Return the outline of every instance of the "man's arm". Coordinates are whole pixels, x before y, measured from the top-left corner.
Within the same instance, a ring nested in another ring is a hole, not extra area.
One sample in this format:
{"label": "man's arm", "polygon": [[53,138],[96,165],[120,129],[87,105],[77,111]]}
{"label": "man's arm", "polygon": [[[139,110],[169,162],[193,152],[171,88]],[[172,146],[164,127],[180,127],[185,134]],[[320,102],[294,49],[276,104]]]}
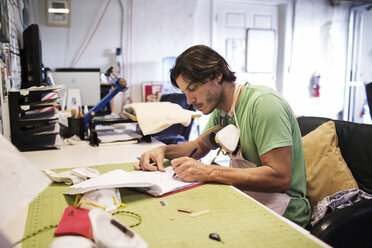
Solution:
{"label": "man's arm", "polygon": [[[197,148],[197,152],[192,156],[197,159],[198,159],[206,155],[210,151],[204,144],[200,136],[195,140],[182,143],[178,144],[166,145],[157,147],[142,154],[139,162],[134,166],[138,170],[165,171],[163,166],[163,162],[164,158],[171,159],[187,156],[190,154],[193,149]],[[155,166],[151,163],[154,163],[158,166]]]}
{"label": "man's arm", "polygon": [[169,159],[173,159],[189,155],[193,149],[197,148],[196,154],[192,156],[196,159],[199,159],[205,156],[210,150],[210,149],[205,146],[203,141],[202,140],[201,136],[199,136],[196,140],[192,141],[185,142],[180,144],[172,145],[167,145],[165,148],[165,157]]}
{"label": "man's arm", "polygon": [[203,181],[218,182],[238,187],[238,188],[252,191],[267,192],[286,192],[290,186],[291,178],[291,146],[276,148],[266,153],[261,156],[262,166],[254,168],[230,168],[213,165],[207,165],[190,158],[184,157],[172,160],[172,164],[175,168],[175,173],[184,181]]}

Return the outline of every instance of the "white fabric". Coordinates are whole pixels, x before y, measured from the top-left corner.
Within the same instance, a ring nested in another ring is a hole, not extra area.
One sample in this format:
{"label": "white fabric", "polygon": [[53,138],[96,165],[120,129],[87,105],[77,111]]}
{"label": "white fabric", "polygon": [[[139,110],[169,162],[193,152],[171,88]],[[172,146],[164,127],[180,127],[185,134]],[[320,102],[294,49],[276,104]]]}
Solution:
{"label": "white fabric", "polygon": [[63,182],[68,185],[76,184],[81,182],[85,180],[83,179],[78,176],[74,175],[71,172],[73,171],[69,171],[57,173],[51,170],[47,169],[43,169],[42,172],[43,172],[54,182]]}
{"label": "white fabric", "polygon": [[92,168],[86,167],[77,167],[79,168],[75,168],[72,170],[72,174],[80,177],[85,180],[95,177],[100,175],[100,172],[97,170]]}
{"label": "white fabric", "polygon": [[104,207],[106,212],[107,211],[112,211],[116,209],[121,206],[117,203],[121,203],[121,198],[119,190],[116,188],[108,188],[104,189],[98,189],[90,191],[84,194],[83,195],[78,204],[79,209],[80,208],[89,209],[93,209],[99,207]]}
{"label": "white fabric", "polygon": [[143,103],[135,103],[129,104],[124,106],[124,112],[132,114],[136,116],[138,123],[143,135],[148,135],[160,132],[161,131],[174,124],[181,124],[185,126],[190,125],[193,112],[188,110],[183,109],[180,105],[174,103],[166,102],[147,102]]}
{"label": "white fabric", "polygon": [[100,174],[98,170],[86,167],[79,167],[81,168],[76,168],[72,170],[58,173],[48,169],[44,169],[41,171],[49,177],[49,178],[55,182],[63,182],[67,184],[68,185],[76,184],[99,175]]}

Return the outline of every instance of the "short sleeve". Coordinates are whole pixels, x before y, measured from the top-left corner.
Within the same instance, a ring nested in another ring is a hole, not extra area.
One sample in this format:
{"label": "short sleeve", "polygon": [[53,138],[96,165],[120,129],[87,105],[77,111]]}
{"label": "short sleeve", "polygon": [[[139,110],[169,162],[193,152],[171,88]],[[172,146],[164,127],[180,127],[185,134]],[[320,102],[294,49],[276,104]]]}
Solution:
{"label": "short sleeve", "polygon": [[290,111],[284,103],[283,100],[274,94],[263,94],[257,98],[253,107],[253,122],[252,129],[255,142],[257,146],[259,155],[261,155],[275,148],[292,145],[292,132],[291,127],[290,116],[288,111]]}

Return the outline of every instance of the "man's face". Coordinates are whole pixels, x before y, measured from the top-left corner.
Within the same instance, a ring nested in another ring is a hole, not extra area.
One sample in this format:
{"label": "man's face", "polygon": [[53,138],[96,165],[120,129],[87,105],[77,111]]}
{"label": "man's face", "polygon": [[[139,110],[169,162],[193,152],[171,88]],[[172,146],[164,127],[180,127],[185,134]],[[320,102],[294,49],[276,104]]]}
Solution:
{"label": "man's face", "polygon": [[194,108],[200,111],[206,115],[212,112],[221,103],[222,99],[222,88],[216,79],[213,80],[207,79],[205,83],[197,82],[192,82],[192,83],[187,80],[180,74],[176,79],[176,83],[181,91],[186,94],[187,102],[188,104],[192,104]]}

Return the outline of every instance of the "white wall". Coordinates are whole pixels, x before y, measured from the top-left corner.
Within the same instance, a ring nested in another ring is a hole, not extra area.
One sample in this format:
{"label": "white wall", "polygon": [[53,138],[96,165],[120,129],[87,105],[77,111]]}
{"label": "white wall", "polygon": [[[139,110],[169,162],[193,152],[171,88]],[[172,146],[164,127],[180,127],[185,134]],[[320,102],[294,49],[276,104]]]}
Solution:
{"label": "white wall", "polygon": [[[282,92],[291,104],[297,115],[315,115],[336,118],[338,113],[343,107],[345,72],[348,13],[348,4],[342,3],[337,6],[330,6],[327,0],[297,0],[295,7],[293,47],[288,51],[293,50],[291,59],[288,59],[289,68],[284,68],[284,82]],[[124,22],[128,29],[124,29],[123,38],[123,44],[125,65],[124,76],[130,84],[131,90],[127,96],[136,101],[141,101],[141,82],[162,81],[162,58],[168,56],[176,56],[191,45],[198,44],[211,45],[213,0],[122,0],[125,16]],[[52,68],[61,67],[69,67],[91,32],[108,1],[98,0],[72,0],[71,28],[49,27],[45,25],[45,0],[39,0],[38,5],[38,22],[41,28],[43,47],[43,56],[45,65]],[[99,67],[103,71],[115,64],[115,49],[120,46],[120,27],[121,9],[119,0],[111,0],[102,22],[85,53],[75,67]],[[310,79],[314,72],[319,72],[321,76],[321,97],[312,99],[309,94]]]}
{"label": "white wall", "polygon": [[98,21],[102,14],[107,2],[109,2],[107,10],[102,20],[85,51],[75,66],[77,68],[84,68],[91,67],[100,68],[103,72],[111,65],[116,65],[115,54],[116,48],[120,46],[120,26],[121,10],[119,1],[81,0],[71,0],[71,28],[46,26],[46,7],[45,0],[34,1],[38,14],[36,22],[39,24],[42,43],[43,61],[45,66],[53,69],[61,67],[72,67],[72,63],[80,54],[94,30]]}
{"label": "white wall", "polygon": [[[347,46],[347,37],[349,8],[347,4],[342,4],[338,6],[330,6],[327,0],[301,0],[296,3],[295,9],[293,47],[292,60],[284,87],[284,96],[289,100],[297,115],[312,115],[336,118],[339,111],[343,110],[343,103]],[[315,98],[310,96],[310,82],[312,75],[317,72],[320,76],[320,97]]]}
{"label": "white wall", "polygon": [[101,15],[105,6],[109,2],[108,8],[102,21],[85,52],[78,62],[74,67],[78,68],[91,67],[97,67],[104,71],[111,66],[116,66],[115,52],[117,47],[123,47],[124,69],[124,76],[128,81],[130,89],[125,95],[135,101],[141,101],[141,84],[145,82],[154,82],[162,80],[162,58],[169,56],[176,56],[193,44],[203,44],[210,45],[211,30],[210,19],[211,0],[121,0],[124,10],[124,22],[123,37],[123,44],[120,44],[121,5],[119,0],[104,1],[100,0],[71,0],[71,28],[46,26],[45,15],[45,0],[35,1],[35,8],[38,14],[33,22],[40,24],[44,65],[53,69],[60,67],[72,67],[72,63],[86,43]]}
{"label": "white wall", "polygon": [[142,83],[147,82],[162,81],[162,58],[170,56],[176,56],[179,54],[193,43],[193,26],[194,14],[196,7],[197,0],[180,1],[168,0],[134,0],[132,9],[129,8],[127,13],[131,14],[133,18],[127,24],[132,26],[132,30],[128,34],[129,41],[131,44],[130,55],[127,61],[127,71],[128,79],[131,83],[133,89],[132,94],[133,101],[140,101],[141,97],[140,91]]}

